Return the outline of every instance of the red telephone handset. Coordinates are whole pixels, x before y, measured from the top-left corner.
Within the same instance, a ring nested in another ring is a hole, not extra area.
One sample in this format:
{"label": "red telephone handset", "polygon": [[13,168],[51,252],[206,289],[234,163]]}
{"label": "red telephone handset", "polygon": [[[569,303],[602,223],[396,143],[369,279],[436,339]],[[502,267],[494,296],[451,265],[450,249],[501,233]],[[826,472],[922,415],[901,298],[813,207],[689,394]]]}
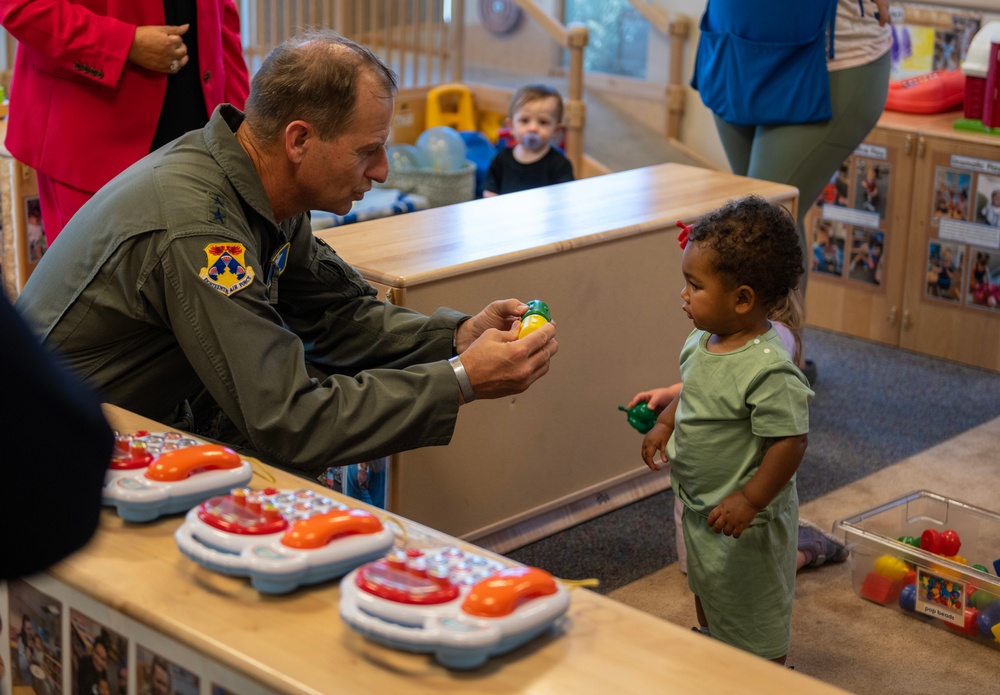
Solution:
{"label": "red telephone handset", "polygon": [[145,475],[148,479],[164,482],[174,482],[186,479],[194,472],[200,469],[208,470],[233,469],[240,467],[242,462],[238,454],[231,449],[220,445],[205,444],[186,447],[166,452],[160,455],[146,470]]}
{"label": "red telephone handset", "polygon": [[462,606],[462,610],[471,615],[486,618],[496,618],[509,615],[521,604],[531,599],[554,594],[558,590],[554,577],[546,571],[532,567],[517,567],[503,570],[493,577],[482,581],[474,586]]}
{"label": "red telephone handset", "polygon": [[315,549],[325,546],[335,539],[356,534],[368,534],[379,533],[384,529],[379,519],[369,512],[358,509],[349,510],[336,510],[313,516],[307,519],[297,521],[281,541],[283,546],[299,549]]}

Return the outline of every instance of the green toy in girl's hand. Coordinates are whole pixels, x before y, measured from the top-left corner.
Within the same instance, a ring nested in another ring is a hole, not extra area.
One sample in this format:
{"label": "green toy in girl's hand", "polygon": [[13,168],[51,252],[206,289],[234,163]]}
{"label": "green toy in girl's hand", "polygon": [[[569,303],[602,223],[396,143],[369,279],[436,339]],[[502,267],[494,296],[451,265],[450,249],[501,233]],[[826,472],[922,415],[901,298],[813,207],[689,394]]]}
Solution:
{"label": "green toy in girl's hand", "polygon": [[648,407],[647,403],[644,401],[639,403],[631,408],[627,408],[618,405],[618,409],[628,414],[628,423],[635,429],[641,433],[645,434],[650,431],[656,422],[657,418],[657,414]]}
{"label": "green toy in girl's hand", "polygon": [[522,324],[518,336],[519,340],[552,320],[549,308],[547,304],[540,300],[532,300],[527,303],[528,309],[521,317]]}

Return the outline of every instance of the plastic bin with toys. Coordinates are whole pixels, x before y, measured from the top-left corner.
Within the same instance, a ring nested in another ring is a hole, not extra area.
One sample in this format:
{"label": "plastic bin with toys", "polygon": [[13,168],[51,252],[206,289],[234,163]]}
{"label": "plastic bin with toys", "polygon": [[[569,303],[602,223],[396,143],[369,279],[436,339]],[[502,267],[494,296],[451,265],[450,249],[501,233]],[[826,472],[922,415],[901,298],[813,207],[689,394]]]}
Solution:
{"label": "plastic bin with toys", "polygon": [[837,522],[834,526],[835,533],[842,534],[851,552],[852,581],[855,591],[860,597],[904,612],[932,624],[1000,649],[1000,524],[999,514],[921,489]]}

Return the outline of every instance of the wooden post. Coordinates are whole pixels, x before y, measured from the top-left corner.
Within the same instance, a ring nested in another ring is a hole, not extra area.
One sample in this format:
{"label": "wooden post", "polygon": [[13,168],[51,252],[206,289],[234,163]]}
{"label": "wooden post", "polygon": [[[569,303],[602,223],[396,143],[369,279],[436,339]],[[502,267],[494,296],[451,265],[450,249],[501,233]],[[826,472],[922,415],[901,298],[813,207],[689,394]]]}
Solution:
{"label": "wooden post", "polygon": [[681,120],[685,109],[686,93],[686,88],[683,83],[684,73],[684,51],[687,39],[690,33],[690,20],[685,16],[679,16],[669,23],[670,53],[670,60],[669,81],[666,93],[666,137],[674,139],[679,139]]}
{"label": "wooden post", "polygon": [[464,78],[464,67],[465,1],[457,0],[452,3],[452,11],[448,45],[449,49],[450,75],[449,82],[462,82]]}
{"label": "wooden post", "polygon": [[566,154],[578,176],[583,169],[584,151],[584,133],[586,122],[586,105],[583,98],[584,50],[589,41],[589,33],[585,24],[572,22],[567,28],[567,47],[569,51],[569,74],[568,78],[569,92],[566,107],[566,123],[567,127]]}

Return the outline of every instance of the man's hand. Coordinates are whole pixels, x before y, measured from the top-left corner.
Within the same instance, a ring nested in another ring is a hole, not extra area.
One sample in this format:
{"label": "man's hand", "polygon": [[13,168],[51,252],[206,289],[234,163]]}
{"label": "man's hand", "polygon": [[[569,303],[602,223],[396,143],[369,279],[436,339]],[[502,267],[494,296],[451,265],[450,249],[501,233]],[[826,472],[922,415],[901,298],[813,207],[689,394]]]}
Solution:
{"label": "man's hand", "polygon": [[189,23],[179,26],[140,26],[136,28],[133,42],[128,55],[128,60],[136,64],[153,71],[171,74],[176,72],[189,62],[188,51],[182,37],[189,30]]}
{"label": "man's hand", "polygon": [[490,329],[497,329],[507,332],[528,308],[527,304],[516,299],[507,299],[494,301],[476,315],[461,324],[456,331],[456,349],[458,354],[462,354],[470,345],[486,331]]}
{"label": "man's hand", "polygon": [[[493,303],[485,310],[462,325],[459,331],[475,321],[480,322],[468,330],[480,331],[477,338],[465,349],[460,349],[462,363],[469,378],[477,399],[501,398],[523,392],[533,383],[548,372],[550,359],[558,352],[558,343],[555,339],[556,327],[554,323],[548,323],[522,339],[516,339],[519,328],[517,306],[526,311],[526,306],[515,299]],[[509,329],[503,330],[493,327],[482,330],[481,327],[491,321],[509,324]]]}

